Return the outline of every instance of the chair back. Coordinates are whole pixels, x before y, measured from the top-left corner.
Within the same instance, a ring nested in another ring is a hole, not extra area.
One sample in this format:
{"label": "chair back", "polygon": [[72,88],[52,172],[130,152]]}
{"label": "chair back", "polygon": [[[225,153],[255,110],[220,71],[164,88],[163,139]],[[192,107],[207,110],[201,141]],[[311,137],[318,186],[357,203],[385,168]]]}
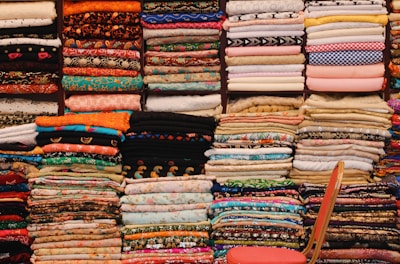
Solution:
{"label": "chair back", "polygon": [[318,212],[317,217],[312,230],[307,247],[302,251],[306,253],[314,246],[313,253],[309,263],[315,263],[318,258],[323,242],[324,244],[326,230],[329,224],[330,218],[333,211],[336,200],[341,188],[343,175],[344,171],[344,161],[338,161],[333,170],[330,179],[326,188],[324,196]]}

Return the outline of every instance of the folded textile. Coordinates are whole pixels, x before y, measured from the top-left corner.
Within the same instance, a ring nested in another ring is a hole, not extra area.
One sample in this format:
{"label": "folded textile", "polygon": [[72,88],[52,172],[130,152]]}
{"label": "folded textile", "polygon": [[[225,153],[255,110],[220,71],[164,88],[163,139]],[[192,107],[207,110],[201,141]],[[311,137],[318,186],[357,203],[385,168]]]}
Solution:
{"label": "folded textile", "polygon": [[54,1],[32,1],[26,2],[15,1],[11,2],[0,2],[0,9],[7,10],[7,12],[0,14],[0,19],[13,19],[17,18],[22,19],[50,19],[54,20],[57,16],[56,9]]}
{"label": "folded textile", "polygon": [[215,22],[220,21],[224,19],[224,13],[220,10],[215,10],[215,12],[204,12],[204,10],[197,12],[192,13],[185,9],[182,13],[177,13],[175,9],[173,13],[156,13],[152,14],[147,12],[141,14],[142,24],[144,22],[153,25],[163,24],[170,23],[170,24],[191,22],[194,23],[211,22]]}
{"label": "folded textile", "polygon": [[166,97],[154,96],[148,96],[145,106],[145,111],[160,111],[169,112],[167,111],[176,112],[180,112],[198,110],[203,110],[217,107],[221,103],[221,99],[219,94],[203,95],[176,96],[170,96]]}
{"label": "folded textile", "polygon": [[130,77],[136,77],[140,75],[140,71],[133,70],[117,69],[106,68],[86,67],[70,67],[66,66],[64,67],[63,68],[63,73],[66,75],[88,76],[117,76],[121,77],[125,76]]}
{"label": "folded textile", "polygon": [[[150,82],[147,86],[147,88],[151,91],[157,92],[170,91],[220,91],[221,87],[221,83],[219,80],[215,81],[211,81],[204,80],[206,81],[180,82],[174,82],[170,83],[166,82],[156,82],[154,83]],[[144,76],[146,77],[144,78],[148,77],[150,76]]]}
{"label": "folded textile", "polygon": [[302,51],[300,46],[261,46],[257,47],[228,47],[224,50],[226,55],[231,57],[236,56],[247,56],[268,55],[293,55],[298,54]]}
{"label": "folded textile", "polygon": [[45,116],[38,116],[35,122],[38,126],[50,127],[71,125],[75,124],[78,125],[97,126],[111,128],[125,132],[130,127],[129,122],[129,114],[124,112],[117,113],[107,112],[102,113],[86,114],[70,114],[62,116],[53,117]]}
{"label": "folded textile", "polygon": [[197,1],[186,1],[182,2],[178,1],[177,2],[171,1],[166,1],[162,3],[158,1],[146,2],[143,4],[144,13],[156,13],[154,14],[163,13],[173,13],[171,12],[180,13],[184,12],[193,13],[208,13],[218,11],[220,7],[218,0],[212,0],[205,3],[201,3]]}
{"label": "folded textile", "polygon": [[219,36],[220,30],[218,29],[208,29],[204,28],[200,29],[192,29],[188,28],[178,29],[152,29],[144,28],[143,31],[143,39],[147,40],[148,39],[159,37],[164,37],[183,36],[181,35],[188,36],[192,35],[196,36],[200,36],[215,35]]}
{"label": "folded textile", "polygon": [[94,94],[92,95],[72,95],[65,100],[65,106],[69,108],[72,111],[78,112],[79,111],[88,111],[86,112],[95,111],[99,111],[122,110],[128,110],[141,111],[141,101],[140,103],[141,96],[138,94],[110,94],[104,95]]}
{"label": "folded textile", "polygon": [[82,39],[68,38],[63,40],[63,45],[64,47],[73,48],[106,48],[115,49],[140,50],[141,46],[141,39],[132,40],[125,40],[103,39]]}
{"label": "folded textile", "polygon": [[373,64],[383,62],[383,51],[355,50],[344,50],[342,51],[318,52],[309,53],[309,64],[316,65],[343,65],[341,66],[350,65],[358,65]]}
{"label": "folded textile", "polygon": [[182,210],[174,212],[136,212],[138,213],[132,212],[122,212],[122,221],[124,225],[141,224],[150,224],[173,223],[181,223],[196,222],[207,221],[208,219],[207,213],[207,209],[198,209],[194,210]]}
{"label": "folded textile", "polygon": [[368,78],[322,78],[308,77],[306,80],[306,84],[309,89],[315,91],[338,92],[358,92],[381,91],[384,87],[384,77]]}
{"label": "folded textile", "polygon": [[33,27],[47,26],[53,24],[54,24],[54,20],[50,18],[24,18],[26,19],[20,18],[14,18],[12,19],[1,19],[0,22],[0,29],[13,29],[21,27],[28,27],[26,28]]}
{"label": "folded textile", "polygon": [[274,55],[252,56],[242,56],[232,57],[226,56],[225,58],[227,66],[242,65],[251,65],[255,64],[268,65],[295,64],[302,64],[305,62],[305,58],[304,54],[297,54],[295,55]]}
{"label": "folded textile", "polygon": [[385,26],[374,26],[376,27],[362,28],[340,29],[336,29],[320,31],[307,33],[307,38],[310,39],[315,39],[328,37],[347,36],[371,35],[384,35],[385,30]]}
{"label": "folded textile", "polygon": [[64,47],[63,50],[63,55],[66,56],[101,56],[120,57],[134,59],[140,59],[140,52],[135,50],[113,49],[102,49],[80,48],[72,48]]}
{"label": "folded textile", "polygon": [[241,83],[229,83],[227,86],[229,91],[303,91],[304,89],[304,84],[303,82],[295,83],[252,83],[245,82]]}
{"label": "folded textile", "polygon": [[304,24],[305,27],[320,25],[329,23],[340,22],[364,22],[380,24],[384,26],[388,23],[388,16],[384,14],[369,14],[371,15],[364,14],[350,15],[336,14],[334,15],[329,15],[313,18],[309,18],[309,17],[305,19]]}
{"label": "folded textile", "polygon": [[112,24],[117,25],[121,24],[128,25],[134,25],[140,23],[140,13],[136,12],[124,12],[102,11],[92,11],[90,12],[79,13],[68,15],[64,15],[63,20],[65,26],[72,25],[70,26],[89,24]]}
{"label": "folded textile", "polygon": [[270,1],[253,1],[252,5],[249,5],[247,1],[228,1],[226,5],[226,11],[228,15],[234,15],[250,13],[266,12],[277,11],[291,11],[296,12],[304,10],[304,1],[291,0],[284,3],[278,1],[272,0]]}
{"label": "folded textile", "polygon": [[141,10],[141,6],[140,1],[131,1],[125,2],[122,6],[120,1],[102,0],[89,0],[91,1],[78,2],[70,1],[66,1],[64,4],[63,15],[65,16],[82,13],[93,12],[107,12],[105,11],[114,12],[128,12],[139,13]]}
{"label": "folded textile", "polygon": [[67,91],[90,91],[88,92],[103,91],[113,92],[120,91],[137,91],[142,90],[143,82],[141,74],[135,77],[122,76],[124,77],[108,76],[83,76],[67,75],[63,75],[62,81],[63,89]]}
{"label": "folded textile", "polygon": [[306,76],[316,78],[367,78],[382,77],[384,76],[385,68],[384,64],[380,62],[375,64],[357,65],[340,66],[334,65],[309,65],[311,64],[306,65]]}
{"label": "folded textile", "polygon": [[15,94],[51,94],[56,93],[59,89],[58,85],[54,83],[49,83],[51,84],[0,84],[0,93]]}
{"label": "folded textile", "polygon": [[63,60],[65,66],[70,67],[91,67],[102,68],[119,69],[132,70],[139,71],[141,67],[139,59],[133,59],[122,57],[100,56],[64,56]]}

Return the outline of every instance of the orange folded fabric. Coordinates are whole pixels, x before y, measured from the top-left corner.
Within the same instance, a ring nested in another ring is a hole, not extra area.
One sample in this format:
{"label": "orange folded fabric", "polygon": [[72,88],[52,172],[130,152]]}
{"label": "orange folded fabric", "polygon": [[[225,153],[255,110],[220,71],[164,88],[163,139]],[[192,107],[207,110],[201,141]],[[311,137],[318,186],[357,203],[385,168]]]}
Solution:
{"label": "orange folded fabric", "polygon": [[140,1],[125,1],[122,5],[120,1],[111,1],[102,0],[98,1],[86,1],[78,2],[64,1],[64,16],[88,12],[141,12],[141,5]]}
{"label": "orange folded fabric", "polygon": [[58,126],[75,125],[80,125],[95,126],[111,128],[125,132],[129,129],[130,125],[129,122],[130,114],[126,112],[120,112],[116,113],[112,112],[100,112],[102,113],[84,114],[69,114],[62,116],[38,116],[35,121],[36,125],[46,127]]}

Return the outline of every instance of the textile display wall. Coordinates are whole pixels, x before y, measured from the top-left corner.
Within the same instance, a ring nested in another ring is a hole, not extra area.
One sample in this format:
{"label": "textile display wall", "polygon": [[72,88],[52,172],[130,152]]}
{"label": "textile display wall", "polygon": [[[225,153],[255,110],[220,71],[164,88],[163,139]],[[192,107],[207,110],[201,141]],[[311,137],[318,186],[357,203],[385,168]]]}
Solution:
{"label": "textile display wall", "polygon": [[400,263],[399,211],[400,183],[398,173],[399,95],[393,93],[388,100],[389,88],[397,89],[397,0],[389,5],[384,0],[245,0],[166,0],[74,0],[52,1],[51,0],[0,1],[0,30],[0,263],[53,264],[185,263],[226,264],[227,250],[239,246],[275,246],[301,251],[305,245],[329,177],[338,160],[345,160],[343,188],[337,201],[319,263]]}
{"label": "textile display wall", "polygon": [[[144,81],[148,93],[146,94],[147,100],[157,100],[161,97],[168,96],[168,91],[182,96],[182,101],[186,101],[185,95],[192,93],[209,94],[220,92],[221,86],[220,38],[222,27],[222,23],[225,18],[224,13],[221,9],[219,0],[205,1],[200,0],[188,1],[151,1],[145,0],[143,4],[143,9],[141,15],[141,23],[143,27],[144,49]],[[202,108],[197,108],[185,110],[171,110],[175,112],[183,111],[212,110],[221,111],[220,105],[221,101],[219,97],[219,103],[208,108],[205,104]],[[145,111],[158,111],[151,107],[154,103],[150,102]],[[190,95],[187,100],[191,100]]]}
{"label": "textile display wall", "polygon": [[119,113],[106,113],[82,114],[69,114],[64,116],[52,117],[41,116],[36,119],[37,131],[37,143],[43,153],[36,169],[28,174],[28,179],[31,191],[28,201],[30,222],[28,227],[29,235],[33,240],[31,248],[33,252],[31,259],[32,263],[87,263],[91,261],[106,263],[120,263],[122,242],[118,227],[120,220],[119,196],[124,190],[124,177],[122,173],[122,156],[118,147],[124,139],[123,133],[129,128],[129,114],[125,112]]}
{"label": "textile display wall", "polygon": [[303,75],[305,56],[302,51],[304,30],[304,4],[302,0],[275,1],[249,1],[229,0],[226,4],[227,19],[224,23],[227,41],[225,51],[226,70],[228,74],[227,91],[262,91],[266,92],[277,91],[296,91],[302,93],[305,85],[305,79]]}
{"label": "textile display wall", "polygon": [[305,19],[306,37],[305,48],[308,60],[306,67],[306,84],[309,90],[327,92],[369,92],[382,90],[385,84],[384,78],[385,68],[384,62],[385,36],[385,27],[388,21],[386,0],[370,1],[325,1],[311,0],[305,2]]}
{"label": "textile display wall", "polygon": [[[114,96],[112,101],[120,103],[124,101],[115,97],[118,92],[122,92],[130,94],[138,94],[142,90],[143,82],[141,72],[140,55],[142,34],[139,18],[141,7],[140,1],[73,1],[65,0],[64,5],[63,50],[64,62],[62,84],[64,90],[70,93],[77,92],[86,92],[90,95],[97,92],[108,93]],[[65,111],[85,111],[120,110],[113,107],[101,107],[102,104],[109,100],[97,97],[92,99],[87,94],[83,100],[92,102],[84,109],[78,109],[72,110],[67,107]],[[135,103],[139,100],[134,98]]]}

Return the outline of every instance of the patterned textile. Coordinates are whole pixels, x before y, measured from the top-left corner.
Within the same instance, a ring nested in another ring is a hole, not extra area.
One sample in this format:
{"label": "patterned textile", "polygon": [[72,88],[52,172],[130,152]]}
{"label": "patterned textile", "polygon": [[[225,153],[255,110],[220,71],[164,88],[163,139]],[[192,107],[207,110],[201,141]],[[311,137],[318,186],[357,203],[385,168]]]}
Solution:
{"label": "patterned textile", "polygon": [[152,24],[175,23],[189,21],[192,23],[201,22],[217,22],[222,20],[225,14],[221,11],[212,13],[208,12],[202,13],[188,13],[186,12],[182,14],[176,13],[170,13],[158,14],[154,15],[145,13],[141,14],[142,24],[145,23]]}
{"label": "patterned textile", "polygon": [[35,123],[39,126],[49,127],[70,125],[75,124],[80,124],[89,126],[91,125],[96,126],[96,125],[104,127],[113,128],[125,132],[129,127],[129,113],[111,113],[103,112],[105,113],[83,114],[84,115],[76,114],[72,114],[63,116],[53,117],[40,116],[36,119]]}
{"label": "patterned textile", "polygon": [[82,56],[80,57],[64,57],[64,65],[68,67],[89,67],[108,68],[121,69],[130,70],[134,70],[139,71],[141,66],[138,59],[120,58],[116,57],[100,56]]}
{"label": "patterned textile", "polygon": [[140,50],[141,44],[140,46],[141,40],[142,39],[137,39],[133,41],[128,40],[98,39],[81,39],[67,38],[69,39],[64,39],[63,42],[64,47],[75,48],[102,48],[121,49]]}
{"label": "patterned textile", "polygon": [[76,112],[83,111],[91,112],[89,111],[100,111],[123,110],[129,110],[140,111],[141,109],[140,95],[136,94],[132,94],[124,95],[126,94],[103,95],[72,95],[65,100],[65,106],[71,110]]}
{"label": "patterned textile", "polygon": [[15,94],[49,94],[56,93],[58,90],[58,85],[56,84],[0,84],[0,93]]}
{"label": "patterned textile", "polygon": [[86,1],[82,2],[66,1],[64,4],[64,16],[66,16],[83,13],[90,12],[128,12],[137,13],[141,11],[140,1],[130,1],[125,3],[121,6],[119,1],[108,1],[110,0],[105,1],[99,0],[101,1]]}
{"label": "patterned textile", "polygon": [[67,91],[103,91],[107,92],[126,91],[132,91],[137,92],[141,89],[143,84],[142,77],[139,75],[135,77],[131,77],[123,76],[125,77],[105,76],[96,76],[98,77],[90,76],[80,76],[64,75],[62,81],[63,89]]}
{"label": "patterned textile", "polygon": [[0,82],[3,84],[45,84],[54,83],[58,80],[59,76],[59,75],[55,73],[39,72],[16,71],[0,71],[0,76],[1,80]]}
{"label": "patterned textile", "polygon": [[135,12],[114,12],[98,11],[100,12],[90,11],[92,12],[87,12],[68,15],[64,15],[64,25],[68,25],[72,26],[90,24],[101,24],[122,25],[122,24],[129,25],[134,25],[139,23],[139,13]]}
{"label": "patterned textile", "polygon": [[220,8],[218,0],[214,0],[210,1],[173,1],[159,2],[155,1],[151,2],[144,2],[143,7],[143,12],[148,13],[204,13],[208,13],[218,11]]}
{"label": "patterned textile", "polygon": [[313,65],[361,65],[378,63],[383,61],[383,53],[380,51],[361,51],[363,50],[357,51],[348,50],[346,51],[318,52],[314,52],[309,54],[309,63]]}
{"label": "patterned textile", "polygon": [[91,24],[85,24],[83,25],[65,26],[63,30],[63,34],[65,38],[77,38],[100,39],[107,39],[109,38],[125,40],[138,39],[142,32],[139,24],[135,25],[118,25],[96,24],[97,25]]}

